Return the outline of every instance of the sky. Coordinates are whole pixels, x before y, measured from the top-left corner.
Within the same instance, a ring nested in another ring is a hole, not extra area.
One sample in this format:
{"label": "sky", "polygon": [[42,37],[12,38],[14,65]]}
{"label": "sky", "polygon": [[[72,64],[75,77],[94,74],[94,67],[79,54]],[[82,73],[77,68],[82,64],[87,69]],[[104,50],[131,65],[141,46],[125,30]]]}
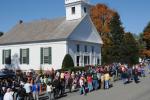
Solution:
{"label": "sky", "polygon": [[[0,0],[0,31],[5,32],[9,31],[11,28],[19,22],[19,20],[23,20],[25,22],[29,22],[34,20],[47,19],[51,19],[60,17],[65,16],[65,13],[64,0]],[[135,34],[138,34],[142,32],[144,28],[150,20],[150,0],[90,0],[90,3],[94,5],[98,3],[102,3],[105,4],[110,7],[110,8],[115,10],[120,14],[121,20],[126,32],[131,32]]]}

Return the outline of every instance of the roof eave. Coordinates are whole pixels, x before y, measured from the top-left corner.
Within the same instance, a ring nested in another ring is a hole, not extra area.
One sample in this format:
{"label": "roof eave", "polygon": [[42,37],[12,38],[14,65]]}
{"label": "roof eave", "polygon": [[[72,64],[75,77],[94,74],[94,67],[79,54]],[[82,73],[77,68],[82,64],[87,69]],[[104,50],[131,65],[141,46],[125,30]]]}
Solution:
{"label": "roof eave", "polygon": [[14,45],[25,44],[38,43],[52,42],[64,41],[68,40],[63,38],[61,39],[56,39],[48,40],[44,40],[32,41],[18,42],[6,43],[2,43],[2,45],[0,42],[0,46],[10,45]]}

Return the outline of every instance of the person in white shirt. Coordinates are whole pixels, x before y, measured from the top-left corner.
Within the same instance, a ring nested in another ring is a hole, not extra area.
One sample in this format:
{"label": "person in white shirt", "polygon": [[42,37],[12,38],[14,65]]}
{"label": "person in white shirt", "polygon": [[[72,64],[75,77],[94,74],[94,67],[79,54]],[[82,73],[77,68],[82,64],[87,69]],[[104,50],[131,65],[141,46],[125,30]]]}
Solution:
{"label": "person in white shirt", "polygon": [[80,96],[83,92],[84,95],[86,95],[85,88],[85,79],[82,75],[79,81],[80,87]]}
{"label": "person in white shirt", "polygon": [[31,94],[32,96],[31,91],[31,86],[32,86],[29,82],[28,80],[28,82],[24,84],[24,89],[26,90],[27,98],[26,96],[27,100],[30,100],[31,98]]}
{"label": "person in white shirt", "polygon": [[52,96],[51,98],[52,94],[53,88],[51,83],[48,83],[46,88],[47,92],[47,93],[49,96],[49,100],[52,100]]}
{"label": "person in white shirt", "polygon": [[56,77],[59,77],[60,76],[60,72],[57,71],[56,73]]}
{"label": "person in white shirt", "polygon": [[3,100],[13,100],[13,96],[12,95],[10,87],[9,89],[8,87],[7,91],[4,96]]}

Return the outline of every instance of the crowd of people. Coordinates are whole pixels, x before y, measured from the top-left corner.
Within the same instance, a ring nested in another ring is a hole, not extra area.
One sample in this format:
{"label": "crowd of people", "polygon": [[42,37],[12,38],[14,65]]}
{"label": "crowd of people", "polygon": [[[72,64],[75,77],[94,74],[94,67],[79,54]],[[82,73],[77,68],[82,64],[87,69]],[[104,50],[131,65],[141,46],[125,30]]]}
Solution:
{"label": "crowd of people", "polygon": [[[108,65],[95,67],[96,66],[86,66],[85,70],[73,71],[55,71],[52,69],[51,71],[44,73],[46,74],[39,75],[35,73],[31,73],[23,74],[20,76],[16,76],[15,80],[11,78],[7,79],[1,79],[0,82],[0,100],[39,100],[39,95],[42,93],[47,93],[49,100],[52,100],[59,97],[63,96],[68,92],[72,92],[78,90],[80,95],[86,95],[86,94],[98,89],[103,89],[105,90],[110,88],[113,86],[113,82],[120,80],[122,80],[122,83],[124,84],[131,83],[129,82],[133,81],[136,83],[138,83],[140,79],[139,77],[144,77],[146,76],[145,71],[145,64],[139,64],[131,66],[130,65],[116,63]],[[150,64],[148,64],[149,68],[149,72],[150,70]]]}

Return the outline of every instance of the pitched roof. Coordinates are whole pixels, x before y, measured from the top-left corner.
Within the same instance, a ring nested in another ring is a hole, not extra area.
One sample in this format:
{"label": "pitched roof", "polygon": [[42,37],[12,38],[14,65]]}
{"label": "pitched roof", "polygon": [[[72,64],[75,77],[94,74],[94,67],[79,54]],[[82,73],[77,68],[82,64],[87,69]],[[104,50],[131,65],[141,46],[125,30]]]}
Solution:
{"label": "pitched roof", "polygon": [[0,45],[16,44],[25,43],[36,42],[49,41],[64,40],[68,38],[68,37],[77,26],[83,19],[85,17],[76,20],[68,21],[64,18],[60,18],[51,20],[41,20],[35,21],[28,23],[24,23],[18,24],[12,28],[9,32],[5,33],[0,39]]}

